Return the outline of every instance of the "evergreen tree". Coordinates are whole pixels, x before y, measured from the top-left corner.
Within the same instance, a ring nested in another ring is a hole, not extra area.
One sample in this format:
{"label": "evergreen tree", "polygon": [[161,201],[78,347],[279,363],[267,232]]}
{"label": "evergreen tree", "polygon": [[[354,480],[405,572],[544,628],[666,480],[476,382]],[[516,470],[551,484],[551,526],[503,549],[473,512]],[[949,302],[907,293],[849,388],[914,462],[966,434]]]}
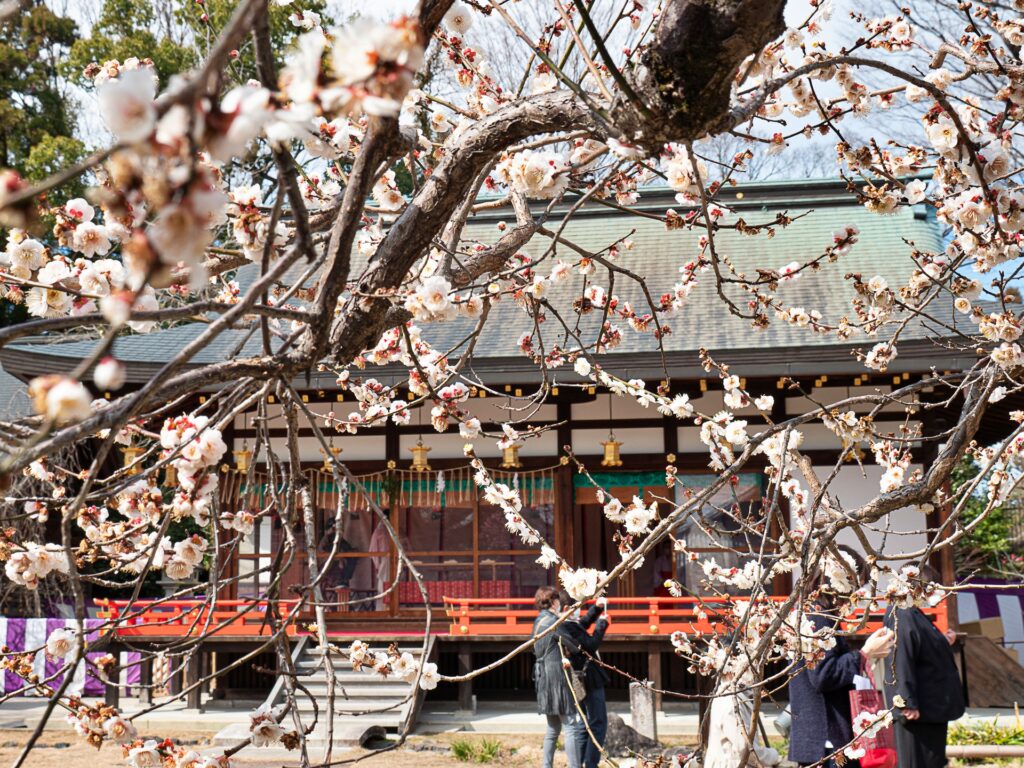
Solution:
{"label": "evergreen tree", "polygon": [[[19,14],[10,15],[0,23],[0,167],[13,168],[32,181],[44,179],[54,171],[80,159],[85,154],[85,146],[75,136],[75,106],[60,75],[58,64],[66,56],[78,37],[74,20],[56,14],[39,0],[35,0]],[[78,191],[70,188],[64,192]]]}
{"label": "evergreen tree", "polygon": [[[196,66],[207,46],[227,23],[239,0],[179,0],[175,3],[155,3],[150,0],[104,0],[100,15],[89,36],[78,40],[72,48],[64,70],[68,77],[82,84],[90,82],[81,74],[88,65],[114,59],[120,61],[133,57],[151,59],[163,87],[171,76]],[[270,4],[270,37],[280,63],[296,36],[303,31],[292,24],[288,17],[294,9]],[[256,76],[251,42],[247,39],[229,70],[230,79],[240,83]],[[326,25],[325,0],[306,0],[302,9],[320,14]]]}

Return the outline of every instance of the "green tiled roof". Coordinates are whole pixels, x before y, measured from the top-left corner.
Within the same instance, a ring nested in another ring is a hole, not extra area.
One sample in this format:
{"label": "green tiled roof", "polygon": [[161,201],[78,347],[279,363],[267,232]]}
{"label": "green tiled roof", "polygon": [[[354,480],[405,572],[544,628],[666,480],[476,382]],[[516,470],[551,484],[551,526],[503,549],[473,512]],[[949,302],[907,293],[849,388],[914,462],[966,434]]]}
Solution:
{"label": "green tiled roof", "polygon": [[[827,324],[851,313],[852,284],[843,275],[860,272],[866,280],[878,273],[894,284],[911,269],[911,243],[926,251],[942,250],[940,226],[925,210],[902,207],[888,217],[869,213],[836,183],[792,183],[749,186],[741,201],[733,189],[727,196],[741,208],[723,220],[728,224],[740,217],[749,225],[770,223],[777,212],[803,217],[786,228],[776,227],[774,237],[745,235],[732,228],[720,231],[715,238],[719,254],[728,257],[738,270],[754,274],[753,267],[778,267],[815,258],[832,243],[833,231],[852,224],[860,230],[859,242],[837,262],[782,285],[777,295],[790,305],[820,310]],[[871,346],[876,340],[859,335],[846,344],[774,320],[767,331],[753,332],[748,321],[731,315],[716,296],[713,274],[704,273],[685,310],[669,319],[674,332],[664,339],[671,363],[684,360],[692,368],[698,347],[779,363],[779,355],[817,348],[854,365],[848,349]],[[700,231],[669,230],[659,221],[593,205],[568,223],[562,235],[586,250],[599,251],[632,232],[633,249],[620,251],[617,264],[645,278],[655,300],[679,279],[679,266],[698,256]],[[514,367],[528,363],[515,347],[519,336],[530,327],[525,313],[507,298],[494,306],[475,353],[479,366]],[[126,336],[116,341],[114,353],[143,378],[169,359],[207,326],[191,323],[145,335]],[[0,351],[0,356],[8,370],[58,370],[91,351],[93,341],[41,345],[24,343]],[[623,343],[611,353],[638,370],[660,365],[654,336],[636,334],[619,319],[623,332]],[[475,216],[463,236],[489,245],[499,238],[498,220],[515,225],[510,211]],[[457,346],[473,326],[468,320],[424,326],[424,335],[442,350]],[[223,332],[194,358],[195,365],[226,360],[242,338],[242,331]],[[582,277],[575,274],[552,294],[554,305],[569,323],[575,320],[565,298],[582,290]],[[621,274],[616,276],[615,293],[641,313],[647,312],[639,288]],[[661,190],[643,193],[640,204],[662,213],[667,207],[684,210]],[[542,326],[546,346],[563,340],[553,316]],[[552,242],[539,234],[523,249],[537,259]],[[259,334],[253,334],[242,350],[243,356],[261,353]],[[923,339],[928,335],[922,327],[911,327],[903,339]],[[560,244],[556,254],[567,261],[576,261],[577,254]],[[582,326],[593,329],[601,315],[593,311]],[[728,294],[740,304],[745,297],[736,287]],[[538,270],[546,275],[552,261]],[[557,228],[557,215],[549,226]]]}

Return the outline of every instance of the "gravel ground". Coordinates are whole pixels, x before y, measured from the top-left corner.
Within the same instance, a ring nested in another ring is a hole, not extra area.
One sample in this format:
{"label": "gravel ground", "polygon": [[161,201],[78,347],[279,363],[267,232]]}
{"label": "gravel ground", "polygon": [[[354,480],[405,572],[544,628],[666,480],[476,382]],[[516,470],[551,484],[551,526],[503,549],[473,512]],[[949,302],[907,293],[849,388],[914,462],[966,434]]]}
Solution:
{"label": "gravel ground", "polygon": [[[45,733],[24,764],[25,768],[102,768],[126,765],[119,749],[108,744],[98,751],[67,731]],[[372,754],[358,763],[369,768],[413,765],[417,768],[448,768],[476,765],[474,761],[462,762],[452,756],[450,745],[454,739],[477,744],[483,742],[487,737],[472,734],[449,736],[412,737],[403,748]],[[503,745],[498,758],[489,764],[506,768],[522,768],[540,765],[542,736],[503,736],[491,738]],[[298,760],[281,756],[261,757],[261,750],[249,748],[235,758],[239,768],[289,768],[298,764]],[[0,731],[0,766],[11,765],[20,753],[29,735],[23,731]],[[142,738],[172,738],[178,743],[202,751],[210,747],[210,735],[191,732],[164,732],[159,734],[143,733]],[[366,755],[362,750],[335,753],[335,759],[349,759]],[[555,765],[565,767],[566,763],[563,754]]]}
{"label": "gravel ground", "polygon": [[[334,760],[364,757],[358,764],[367,768],[384,768],[390,766],[414,766],[418,768],[451,768],[481,765],[474,760],[460,761],[452,755],[451,744],[456,740],[478,747],[486,740],[499,742],[502,748],[496,759],[488,764],[505,768],[523,768],[540,765],[542,737],[538,735],[488,737],[475,734],[445,734],[432,736],[414,736],[401,748],[368,755],[362,751],[352,751],[336,754]],[[125,763],[120,750],[107,744],[100,751],[92,748],[70,732],[46,732],[24,764],[25,768],[91,768],[124,767]],[[235,757],[238,768],[290,768],[298,764],[297,760],[279,754],[272,757],[256,749],[249,749]],[[24,731],[0,731],[0,766],[11,765],[29,737]],[[210,747],[210,734],[183,731],[154,734],[142,734],[143,738],[172,738],[178,743],[202,751]],[[952,768],[1024,768],[1024,761],[1010,760],[997,763],[966,763],[951,760]],[[556,767],[563,768],[568,764],[561,753],[556,761]]]}

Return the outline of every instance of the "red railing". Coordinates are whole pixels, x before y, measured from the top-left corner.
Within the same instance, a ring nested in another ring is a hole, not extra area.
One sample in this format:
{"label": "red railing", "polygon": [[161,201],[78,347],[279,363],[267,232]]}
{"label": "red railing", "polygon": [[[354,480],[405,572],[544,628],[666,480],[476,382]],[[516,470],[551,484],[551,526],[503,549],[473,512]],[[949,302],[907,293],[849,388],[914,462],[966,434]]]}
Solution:
{"label": "red railing", "polygon": [[[271,626],[266,616],[267,600],[216,600],[212,610],[210,601],[198,600],[123,600],[97,599],[93,602],[100,608],[96,617],[111,621],[111,629],[120,637],[163,637],[214,636],[251,637],[272,635]],[[282,600],[280,610],[284,615],[295,605],[295,600]],[[284,628],[288,635],[295,635],[298,629],[294,622]]]}
{"label": "red railing", "polygon": [[[610,622],[606,635],[646,636],[667,635],[677,631],[692,635],[729,631],[721,619],[732,614],[731,598],[657,597],[639,597],[617,598],[608,598]],[[531,598],[488,599],[484,598],[455,598],[445,597],[445,611],[451,621],[449,635],[461,637],[486,636],[522,636],[530,634],[537,611]],[[948,628],[947,606],[944,601],[938,607],[925,609],[942,632]],[[869,633],[882,625],[882,612],[871,615],[860,632]],[[864,612],[858,612],[843,622],[845,630],[856,629]],[[773,602],[784,602],[787,597],[772,597]]]}

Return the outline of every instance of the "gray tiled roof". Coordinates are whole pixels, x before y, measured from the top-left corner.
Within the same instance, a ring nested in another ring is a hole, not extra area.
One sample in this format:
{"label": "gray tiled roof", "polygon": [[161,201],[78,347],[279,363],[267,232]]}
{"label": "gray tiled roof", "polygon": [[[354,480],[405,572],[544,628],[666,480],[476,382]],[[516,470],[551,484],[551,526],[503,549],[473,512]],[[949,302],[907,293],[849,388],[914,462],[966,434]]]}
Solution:
{"label": "gray tiled roof", "polygon": [[[777,295],[792,306],[820,309],[829,324],[851,312],[852,285],[845,274],[882,275],[894,283],[911,268],[911,243],[926,251],[942,250],[941,231],[935,219],[923,209],[900,208],[888,217],[869,213],[838,186],[811,182],[751,187],[740,204],[742,209],[724,220],[733,223],[739,215],[749,225],[769,223],[777,212],[804,216],[787,228],[776,227],[774,237],[744,235],[733,229],[723,230],[715,237],[720,256],[727,256],[739,271],[753,272],[752,266],[780,267],[792,261],[803,262],[818,256],[831,243],[833,231],[850,224],[860,228],[859,242],[837,262],[782,286]],[[836,345],[834,337],[818,335],[774,321],[766,332],[754,332],[748,321],[729,314],[716,297],[713,276],[707,272],[691,296],[686,311],[669,319],[674,331],[664,341],[669,354],[692,365],[699,346],[777,362],[784,350],[828,349],[835,359],[851,360],[848,348],[870,346],[876,341],[858,335],[850,345]],[[679,267],[699,254],[699,231],[669,230],[660,222],[596,206],[569,222],[562,235],[585,249],[598,252],[632,231],[633,250],[621,250],[617,263],[645,278],[655,300],[679,279]],[[513,367],[526,362],[515,346],[520,334],[531,326],[522,310],[507,298],[495,305],[474,353],[481,366]],[[188,324],[143,335],[128,335],[117,340],[113,354],[130,363],[143,376],[174,356],[207,326]],[[0,351],[0,358],[21,370],[30,365],[46,371],[72,365],[92,348],[93,341],[42,345],[23,343]],[[657,364],[657,347],[651,334],[635,334],[619,319],[624,341],[611,354],[642,368]],[[423,332],[442,351],[458,345],[474,325],[468,321],[428,325]],[[195,365],[226,360],[242,337],[243,331],[228,331],[219,336],[194,357]],[[499,239],[498,219],[514,224],[507,212],[477,216],[463,235],[489,245]],[[569,323],[575,321],[566,298],[582,289],[582,278],[576,274],[552,295],[555,305]],[[621,274],[616,276],[615,292],[642,314],[646,310],[639,288]],[[683,210],[662,193],[644,193],[641,204],[648,199],[660,214],[669,206]],[[551,240],[539,234],[523,249],[536,259],[548,248]],[[553,316],[542,326],[546,345],[562,339]],[[253,334],[240,354],[253,356],[261,351],[260,334]],[[927,331],[917,326],[906,333],[904,339],[924,338]],[[571,262],[577,255],[561,244],[556,255]],[[592,312],[582,327],[595,327],[601,313]],[[738,289],[729,294],[739,304],[745,299]],[[552,261],[538,270],[546,274]],[[813,199],[808,199],[807,190],[815,190]]]}
{"label": "gray tiled roof", "polygon": [[27,387],[23,382],[0,368],[0,420],[12,419],[32,413],[31,404],[27,392]]}

